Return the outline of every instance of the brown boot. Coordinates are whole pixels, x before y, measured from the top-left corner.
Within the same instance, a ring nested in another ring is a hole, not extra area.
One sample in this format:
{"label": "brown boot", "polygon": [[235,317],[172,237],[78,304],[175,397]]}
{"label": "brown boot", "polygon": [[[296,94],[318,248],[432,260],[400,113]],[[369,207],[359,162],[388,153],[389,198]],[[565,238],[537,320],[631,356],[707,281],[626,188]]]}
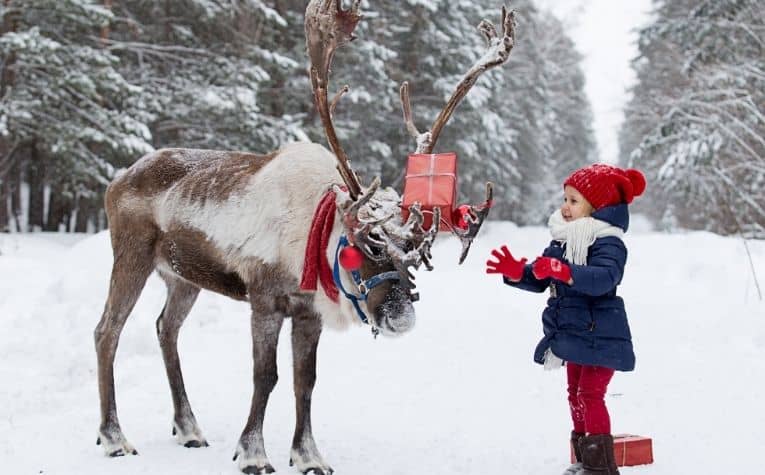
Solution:
{"label": "brown boot", "polygon": [[614,457],[613,437],[609,434],[598,434],[582,437],[579,444],[581,452],[583,469],[578,475],[620,475]]}
{"label": "brown boot", "polygon": [[575,463],[571,465],[564,471],[562,475],[578,475],[583,467],[582,461],[581,450],[579,444],[581,438],[586,435],[583,433],[572,431],[571,434],[571,444],[573,448],[575,456]]}

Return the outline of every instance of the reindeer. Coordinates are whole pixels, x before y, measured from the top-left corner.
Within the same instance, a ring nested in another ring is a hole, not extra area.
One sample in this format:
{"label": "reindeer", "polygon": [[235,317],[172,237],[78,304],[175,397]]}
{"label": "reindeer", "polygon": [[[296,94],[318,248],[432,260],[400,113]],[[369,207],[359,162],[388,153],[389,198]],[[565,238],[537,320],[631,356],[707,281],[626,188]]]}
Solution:
{"label": "reindeer", "polygon": [[[312,0],[306,9],[305,30],[314,96],[332,152],[314,143],[293,143],[266,155],[238,152],[179,149],[166,149],[147,154],[113,180],[106,190],[105,202],[114,256],[108,299],[94,335],[97,354],[101,420],[97,441],[110,457],[138,453],[123,434],[117,416],[113,376],[113,364],[120,333],[150,274],[156,270],[167,286],[167,301],[155,324],[174,405],[173,434],[186,447],[209,446],[195,418],[186,393],[177,350],[178,332],[202,288],[250,303],[254,386],[250,414],[233,455],[243,473],[270,473],[274,471],[264,449],[262,427],[268,398],[277,381],[276,348],[283,321],[290,317],[297,420],[292,443],[290,463],[303,473],[328,474],[333,472],[316,447],[311,428],[311,397],[316,377],[316,351],[323,325],[342,329],[362,321],[384,336],[407,333],[415,323],[414,301],[418,298],[411,269],[432,268],[430,250],[439,226],[423,229],[423,212],[417,203],[409,208],[409,219],[403,221],[399,195],[391,188],[381,188],[377,177],[367,188],[361,184],[339,142],[332,121],[333,110],[347,86],[329,102],[327,92],[329,69],[336,48],[354,39],[353,30],[361,18],[358,0],[346,11],[339,0]],[[400,89],[407,129],[418,140],[417,152],[430,153],[451,112],[483,71],[506,61],[514,42],[514,18],[502,8],[502,36],[485,20],[479,27],[489,42],[488,51],[466,75],[430,130],[421,134],[413,124],[406,83]],[[463,242],[463,258],[488,211],[488,205],[472,208],[467,231],[455,231]],[[338,266],[338,255],[353,251],[364,259],[359,268]],[[319,280],[323,291],[314,291]],[[436,209],[434,223],[440,218]]]}

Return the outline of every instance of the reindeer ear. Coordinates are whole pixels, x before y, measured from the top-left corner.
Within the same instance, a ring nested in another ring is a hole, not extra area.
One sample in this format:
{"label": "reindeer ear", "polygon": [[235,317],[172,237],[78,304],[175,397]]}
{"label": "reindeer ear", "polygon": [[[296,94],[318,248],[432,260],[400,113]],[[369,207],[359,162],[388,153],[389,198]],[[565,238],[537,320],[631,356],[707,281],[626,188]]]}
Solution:
{"label": "reindeer ear", "polygon": [[351,197],[350,193],[345,188],[338,185],[333,185],[332,189],[336,196],[336,200],[335,200],[337,208],[343,211],[353,204],[354,201]]}

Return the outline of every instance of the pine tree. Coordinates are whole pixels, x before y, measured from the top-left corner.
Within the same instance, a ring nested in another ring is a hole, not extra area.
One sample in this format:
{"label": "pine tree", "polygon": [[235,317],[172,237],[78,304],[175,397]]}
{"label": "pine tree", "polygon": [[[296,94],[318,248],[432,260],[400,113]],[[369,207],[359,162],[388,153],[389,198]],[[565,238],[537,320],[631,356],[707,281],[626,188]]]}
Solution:
{"label": "pine tree", "polygon": [[488,164],[505,188],[497,207],[497,216],[524,224],[542,224],[560,200],[562,181],[571,170],[596,160],[595,140],[591,129],[592,113],[584,91],[584,75],[581,69],[581,57],[576,51],[561,22],[548,14],[539,12],[530,2],[514,2],[518,15],[517,43],[507,65],[499,70],[498,88],[490,99],[497,114],[499,127],[489,141],[494,149],[488,152],[492,158]]}
{"label": "pine tree", "polygon": [[[459,176],[462,201],[479,202],[483,199],[487,179],[495,182],[495,208],[492,213],[493,218],[512,219],[522,223],[538,223],[547,217],[551,192],[557,201],[563,174],[592,159],[594,154],[594,140],[590,129],[591,112],[583,91],[584,83],[579,63],[581,59],[566,36],[560,23],[548,18],[546,26],[537,26],[542,19],[532,3],[514,2],[520,25],[515,47],[507,64],[484,73],[459,106],[438,141],[435,151],[456,151],[460,157]],[[399,85],[408,80],[415,122],[420,130],[428,129],[466,72],[485,51],[484,39],[476,27],[483,18],[499,25],[500,9],[495,2],[487,0],[450,2],[435,0],[427,2],[371,3],[365,11],[365,19],[359,26],[359,40],[337,53],[332,80],[336,87],[349,83],[352,92],[340,102],[335,120],[345,147],[352,159],[361,157],[354,165],[368,176],[381,174],[384,181],[400,187],[406,156],[417,147],[405,131],[399,98]],[[320,125],[308,130],[313,140],[324,141]],[[549,183],[540,190],[534,183]]]}
{"label": "pine tree", "polygon": [[[21,168],[26,168],[39,191],[40,173],[46,173],[45,179],[64,197],[70,200],[104,186],[114,169],[105,156],[135,156],[150,150],[148,129],[134,118],[140,115],[140,107],[131,102],[140,89],[127,82],[115,69],[118,59],[98,44],[96,35],[102,25],[112,19],[111,13],[94,0],[12,0],[6,3],[4,13],[16,12],[18,20],[16,31],[4,33],[0,40],[0,53],[6,58],[12,57],[13,84],[5,88],[0,103],[0,133],[6,142],[12,144],[3,162]],[[47,223],[49,229],[56,229],[66,213],[53,214],[55,221]],[[41,224],[36,216],[34,224]]]}
{"label": "pine tree", "polygon": [[585,93],[585,78],[581,67],[582,57],[576,50],[573,41],[565,34],[563,24],[550,14],[542,14],[539,19],[538,35],[534,39],[542,65],[542,79],[545,85],[541,102],[540,133],[544,154],[540,160],[539,173],[531,181],[537,184],[531,192],[539,206],[528,210],[533,214],[524,222],[544,224],[551,211],[559,206],[562,198],[562,183],[573,170],[598,161],[592,123],[592,111]]}
{"label": "pine tree", "polygon": [[295,71],[300,63],[282,54],[277,46],[269,41],[275,37],[271,32],[285,25],[286,21],[278,12],[260,1],[214,0],[166,0],[158,2],[121,2],[115,6],[115,15],[125,20],[113,25],[108,48],[121,58],[121,71],[130,81],[142,86],[138,101],[146,106],[146,114],[140,119],[149,126],[155,147],[173,146],[260,151],[269,151],[300,135],[298,118],[289,114],[270,115],[260,102],[272,92],[273,71]]}
{"label": "pine tree", "polygon": [[[62,223],[82,231],[104,221],[100,203],[104,187],[116,168],[128,166],[149,150],[167,146],[268,151],[299,138],[325,143],[324,132],[316,113],[308,79],[303,30],[304,1],[175,0],[114,2],[110,0],[5,0],[5,13],[18,10],[21,19],[16,33],[5,28],[0,45],[7,71],[12,72],[17,86],[4,79],[0,112],[0,153],[6,147],[0,167],[19,162],[13,176],[25,176],[36,211],[30,214],[30,224],[55,229]],[[508,64],[489,70],[477,81],[442,132],[435,151],[456,151],[460,157],[460,186],[463,201],[482,201],[485,180],[496,182],[494,217],[534,224],[544,219],[564,173],[590,158],[594,149],[578,56],[560,23],[539,13],[529,0],[515,1],[519,25],[515,47]],[[334,112],[339,138],[366,183],[376,174],[400,190],[406,158],[417,147],[405,129],[399,96],[400,83],[408,80],[415,121],[420,130],[429,128],[466,72],[485,51],[484,39],[476,27],[484,17],[498,26],[501,11],[495,1],[408,0],[401,2],[361,2],[365,17],[357,29],[359,39],[336,53],[331,81],[332,93],[347,83],[351,88]],[[46,220],[40,207],[46,186],[51,190]],[[19,195],[5,180],[0,192]]]}
{"label": "pine tree", "polygon": [[765,15],[760,2],[753,0],[685,1],[679,2],[657,2],[657,21],[640,32],[640,57],[636,63],[639,81],[635,88],[621,137],[622,156],[649,171],[649,182],[657,184],[651,192],[653,217],[668,224],[706,229],[724,233],[740,232],[765,236],[765,73],[764,39]]}

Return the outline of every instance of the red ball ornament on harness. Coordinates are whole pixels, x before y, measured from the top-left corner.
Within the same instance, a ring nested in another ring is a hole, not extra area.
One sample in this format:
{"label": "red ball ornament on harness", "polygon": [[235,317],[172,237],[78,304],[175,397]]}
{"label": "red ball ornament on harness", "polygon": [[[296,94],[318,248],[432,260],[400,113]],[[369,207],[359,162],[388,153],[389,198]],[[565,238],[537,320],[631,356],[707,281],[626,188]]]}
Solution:
{"label": "red ball ornament on harness", "polygon": [[339,254],[338,259],[341,266],[345,269],[351,271],[358,270],[361,266],[364,257],[362,252],[356,247],[352,246],[349,246],[342,249]]}
{"label": "red ball ornament on harness", "polygon": [[454,212],[453,221],[456,227],[463,230],[467,230],[469,226],[467,218],[471,212],[471,206],[466,204],[461,204]]}

